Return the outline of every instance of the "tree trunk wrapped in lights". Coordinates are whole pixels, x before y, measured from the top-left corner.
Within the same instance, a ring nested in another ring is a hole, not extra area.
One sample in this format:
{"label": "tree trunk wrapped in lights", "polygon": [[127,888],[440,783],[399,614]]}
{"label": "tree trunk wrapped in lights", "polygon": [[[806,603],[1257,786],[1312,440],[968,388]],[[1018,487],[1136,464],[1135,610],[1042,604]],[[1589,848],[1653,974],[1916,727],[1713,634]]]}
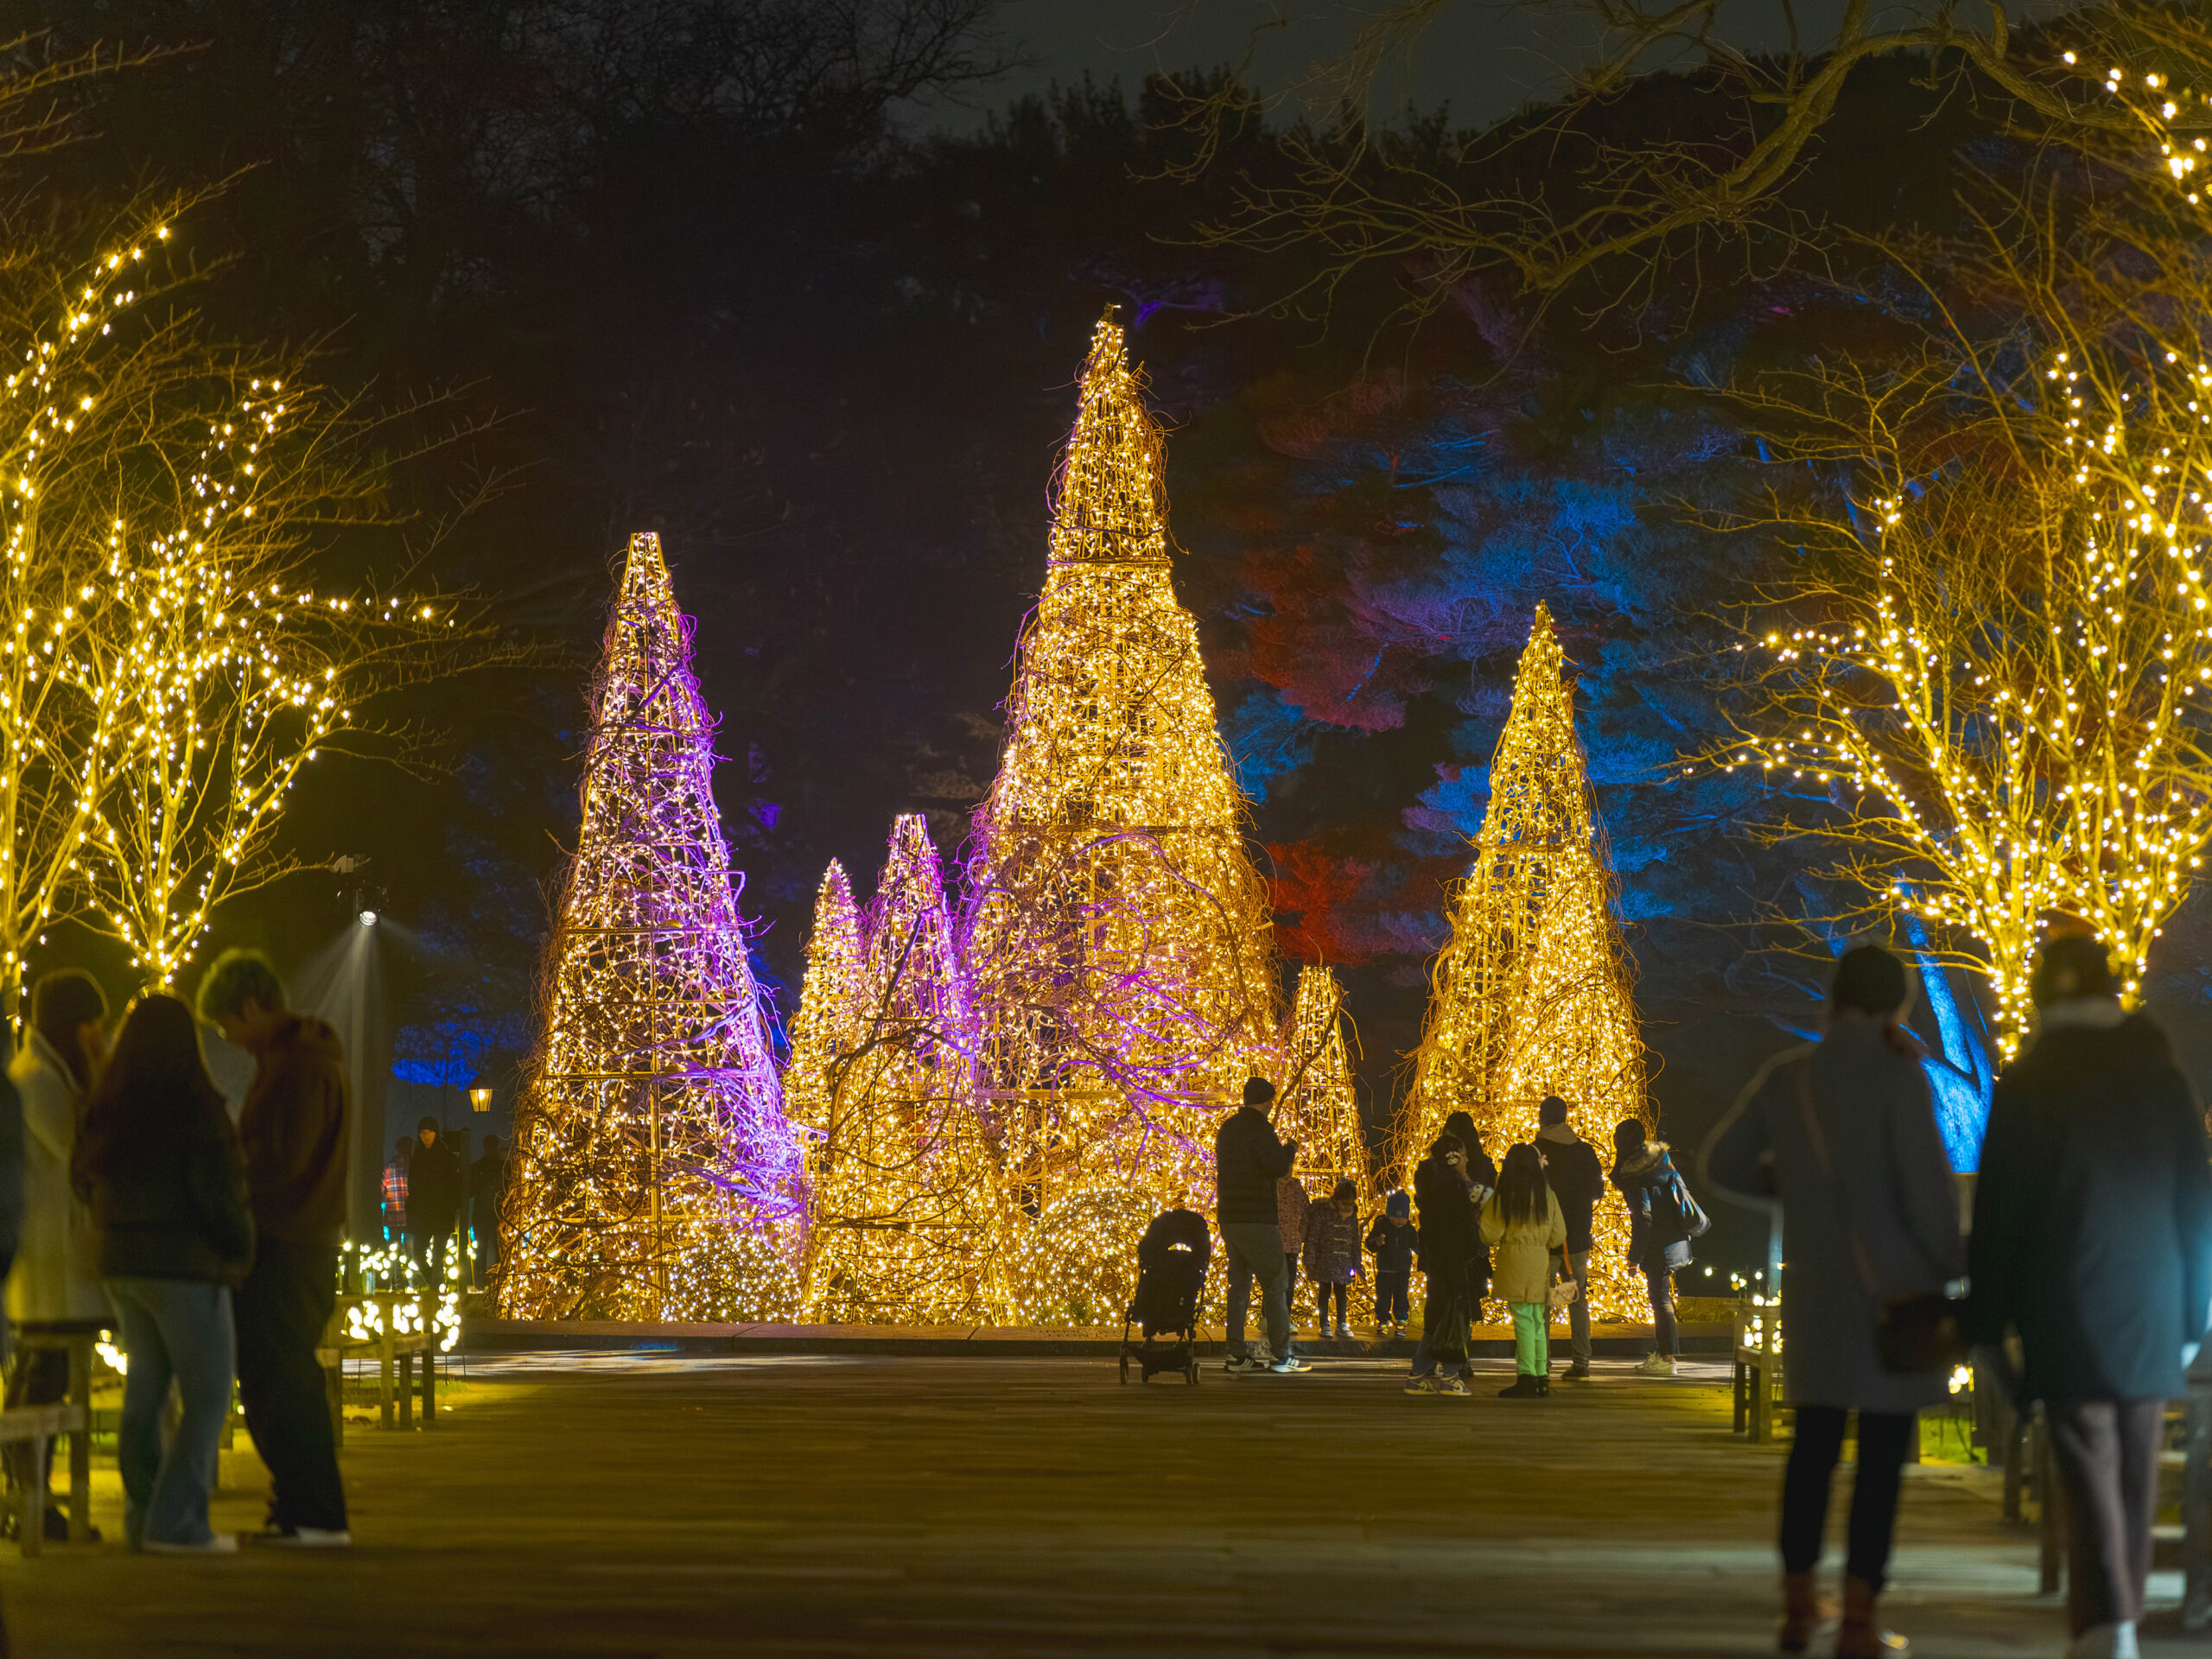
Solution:
{"label": "tree trunk wrapped in lights", "polygon": [[502,1313],[518,1318],[712,1320],[789,1318],[795,1306],[804,1174],[794,1133],[783,1114],[733,874],[710,786],[712,724],[690,671],[691,624],[678,612],[657,537],[632,537],[594,689],[577,850],[566,873],[542,987],[544,1026],[517,1113],[514,1175],[502,1217],[503,1248],[497,1290]]}
{"label": "tree trunk wrapped in lights", "polygon": [[[1630,993],[1630,973],[1610,906],[1613,883],[1574,726],[1572,689],[1547,607],[1540,606],[1517,672],[1511,709],[1492,760],[1490,799],[1471,869],[1451,899],[1451,938],[1433,969],[1433,993],[1399,1155],[1409,1170],[1454,1109],[1469,1111],[1495,1161],[1512,1145],[1535,1141],[1541,1099],[1554,1094],[1568,1103],[1570,1124],[1610,1163],[1612,1128],[1628,1117],[1648,1121],[1644,1056]],[[1610,1194],[1599,1205],[1590,1290],[1593,1316],[1614,1320],[1649,1317],[1643,1281],[1626,1258],[1628,1225],[1624,1206]]]}
{"label": "tree trunk wrapped in lights", "polygon": [[[822,1066],[823,1122],[811,1154],[812,1199],[805,1276],[805,1316],[826,1322],[924,1324],[989,1322],[1001,1300],[994,1283],[995,1160],[977,1104],[974,1071],[975,1020],[946,904],[937,852],[919,814],[896,819],[886,867],[868,917],[857,1001],[842,1050]],[[807,994],[817,982],[810,963]]]}
{"label": "tree trunk wrapped in lights", "polygon": [[1248,1072],[1278,1071],[1276,969],[1265,891],[1242,836],[1243,802],[1230,778],[1192,619],[1173,594],[1159,435],[1111,315],[1099,322],[1083,376],[1079,411],[1058,480],[1046,585],[1020,649],[1001,769],[977,818],[970,865],[966,950],[983,1020],[983,1078],[1006,1150],[1013,1315],[1025,1320],[1116,1319],[1126,1298],[1133,1244],[1147,1217],[1179,1192],[1203,1205],[1212,1191],[1211,1135]]}

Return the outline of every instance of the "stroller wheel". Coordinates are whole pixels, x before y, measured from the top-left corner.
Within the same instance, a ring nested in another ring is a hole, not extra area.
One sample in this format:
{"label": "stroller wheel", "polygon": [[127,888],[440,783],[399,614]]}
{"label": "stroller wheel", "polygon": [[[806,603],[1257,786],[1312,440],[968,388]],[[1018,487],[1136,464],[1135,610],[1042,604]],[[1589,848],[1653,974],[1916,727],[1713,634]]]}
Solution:
{"label": "stroller wheel", "polygon": [[1121,1357],[1119,1367],[1121,1384],[1126,1385],[1128,1379],[1129,1370],[1128,1356],[1125,1352]]}

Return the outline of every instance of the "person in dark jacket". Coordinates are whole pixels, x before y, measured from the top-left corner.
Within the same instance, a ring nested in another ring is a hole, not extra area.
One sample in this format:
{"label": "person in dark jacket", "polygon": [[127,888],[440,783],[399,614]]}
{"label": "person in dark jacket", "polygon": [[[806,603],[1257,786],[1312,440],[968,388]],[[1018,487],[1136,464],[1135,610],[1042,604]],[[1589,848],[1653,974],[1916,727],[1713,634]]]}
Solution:
{"label": "person in dark jacket", "polygon": [[435,1293],[444,1289],[447,1262],[465,1192],[466,1176],[459,1157],[435,1116],[423,1116],[418,1122],[416,1144],[410,1148],[408,1201],[408,1249],[423,1286]]}
{"label": "person in dark jacket", "polygon": [[1473,1252],[1468,1271],[1471,1289],[1468,1306],[1470,1319],[1479,1321],[1481,1300],[1490,1294],[1492,1274],[1491,1250],[1481,1239],[1478,1221],[1480,1207],[1499,1183],[1499,1167],[1485,1149],[1481,1133],[1466,1110],[1448,1114],[1441,1133],[1459,1140],[1465,1153],[1464,1172],[1478,1222],[1471,1236]]}
{"label": "person in dark jacket", "polygon": [[2203,1339],[2212,1294],[2212,1176],[2200,1113],[2158,1027],[2125,1010],[2104,945],[2075,936],[2047,944],[2031,979],[2039,1027],[2031,1048],[1996,1082],[1976,1185],[1963,1332],[1971,1342],[1993,1345],[2016,1330],[2023,1345],[2022,1395],[2044,1403],[2068,1496],[2069,1655],[2133,1655],[2151,1556],[2165,1401],[2184,1394],[2184,1365]]}
{"label": "person in dark jacket", "polygon": [[347,1547],[351,1541],[334,1433],[315,1350],[335,1300],[339,1239],[346,1221],[350,1109],[338,1037],[324,1021],[288,1013],[281,983],[264,956],[233,949],[212,964],[198,991],[199,1016],[254,1057],[257,1070],[238,1122],[259,1243],[253,1268],[237,1297],[239,1392],[253,1444],[272,1477],[269,1541],[306,1547]]}
{"label": "person in dark jacket", "polygon": [[[1297,1144],[1279,1140],[1270,1120],[1276,1091],[1269,1081],[1254,1076],[1244,1084],[1242,1106],[1224,1120],[1217,1133],[1217,1224],[1224,1243],[1228,1279],[1227,1309],[1228,1372],[1236,1376],[1269,1370],[1287,1375],[1309,1369],[1292,1351],[1287,1294],[1289,1274],[1277,1211],[1278,1183],[1293,1167]],[[1252,1281],[1259,1281],[1273,1361],[1252,1355],[1244,1338]]]}
{"label": "person in dark jacket", "polygon": [[1609,1179],[1622,1195],[1630,1218],[1630,1262],[1644,1275],[1654,1324],[1655,1348],[1639,1369],[1644,1376],[1675,1376],[1680,1343],[1675,1312],[1673,1274],[1692,1262],[1691,1245],[1675,1194],[1681,1181],[1666,1143],[1649,1141],[1643,1123],[1632,1118],[1618,1124],[1613,1138],[1617,1155]]}
{"label": "person in dark jacket", "polygon": [[[244,1279],[256,1249],[245,1160],[219,1091],[206,1072],[191,1011],[174,996],[145,995],[124,1020],[111,1059],[93,1090],[72,1154],[72,1183],[91,1210],[101,1279],[120,1320],[128,1366],[118,1452],[126,1497],[125,1531],[130,1548],[157,1553],[232,1553],[238,1540],[211,1530],[207,1507],[236,1371],[232,1287]],[[181,1421],[164,1452],[161,1420],[173,1378],[182,1399]]]}
{"label": "person in dark jacket", "polygon": [[1465,1175],[1465,1147],[1454,1135],[1440,1135],[1415,1172],[1414,1197],[1419,1213],[1417,1263],[1425,1276],[1424,1331],[1414,1354],[1406,1394],[1467,1395],[1471,1368],[1465,1345],[1481,1290],[1473,1278],[1479,1255],[1479,1205],[1490,1189],[1471,1187]]}
{"label": "person in dark jacket", "polygon": [[1389,1193],[1382,1213],[1376,1217],[1364,1238],[1365,1249],[1375,1256],[1374,1275],[1377,1338],[1402,1337],[1409,1315],[1408,1286],[1415,1253],[1416,1232],[1411,1223],[1411,1203],[1408,1195],[1400,1190]]}
{"label": "person in dark jacket", "polygon": [[1596,1153],[1569,1125],[1567,1103],[1558,1096],[1547,1096],[1539,1106],[1539,1129],[1535,1144],[1542,1159],[1547,1183],[1559,1200],[1567,1227],[1567,1243],[1552,1266],[1556,1275],[1575,1281],[1578,1293],[1568,1307],[1572,1361],[1566,1377],[1586,1381],[1591,1376],[1592,1344],[1587,1288],[1589,1256],[1593,1245],[1593,1211],[1605,1192],[1605,1173]]}
{"label": "person in dark jacket", "polygon": [[499,1258],[499,1208],[505,1188],[506,1158],[498,1135],[486,1134],[482,1154],[470,1167],[467,1183],[478,1268],[487,1270]]}

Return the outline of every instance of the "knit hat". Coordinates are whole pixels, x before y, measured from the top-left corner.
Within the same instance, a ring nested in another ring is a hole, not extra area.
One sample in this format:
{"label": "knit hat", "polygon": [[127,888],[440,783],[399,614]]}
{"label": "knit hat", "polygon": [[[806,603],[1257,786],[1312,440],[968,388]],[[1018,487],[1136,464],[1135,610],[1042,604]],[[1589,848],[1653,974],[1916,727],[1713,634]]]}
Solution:
{"label": "knit hat", "polygon": [[1386,1212],[1389,1218],[1401,1221],[1409,1219],[1411,1211],[1410,1199],[1406,1192],[1400,1191],[1390,1193],[1386,1202]]}
{"label": "knit hat", "polygon": [[2118,995],[2123,987],[2112,969],[2110,953],[2102,942],[2088,935],[2068,935],[2054,938],[2043,947],[2034,968],[2031,987],[2032,1000],[2039,1007],[2078,997]]}

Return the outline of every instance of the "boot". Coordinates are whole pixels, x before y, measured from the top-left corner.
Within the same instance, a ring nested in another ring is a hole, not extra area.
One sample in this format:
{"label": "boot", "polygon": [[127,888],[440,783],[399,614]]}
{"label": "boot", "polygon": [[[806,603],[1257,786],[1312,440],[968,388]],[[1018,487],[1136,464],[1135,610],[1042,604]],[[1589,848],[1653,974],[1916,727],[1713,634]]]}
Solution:
{"label": "boot", "polygon": [[1551,1391],[1550,1381],[1548,1376],[1535,1379],[1539,1397],[1549,1398]]}
{"label": "boot", "polygon": [[1784,1573],[1783,1579],[1784,1609],[1777,1639],[1777,1652],[1795,1655],[1807,1652],[1815,1636],[1834,1627],[1839,1613],[1833,1599],[1819,1595],[1815,1572],[1796,1573]]}
{"label": "boot", "polygon": [[1910,1643],[1904,1637],[1881,1628],[1877,1613],[1878,1592],[1866,1580],[1849,1575],[1846,1576],[1842,1626],[1835,1649],[1836,1659],[1901,1659],[1910,1652]]}
{"label": "boot", "polygon": [[1525,1374],[1518,1374],[1513,1385],[1498,1391],[1498,1397],[1507,1399],[1529,1399],[1541,1397],[1543,1390],[1537,1378]]}

